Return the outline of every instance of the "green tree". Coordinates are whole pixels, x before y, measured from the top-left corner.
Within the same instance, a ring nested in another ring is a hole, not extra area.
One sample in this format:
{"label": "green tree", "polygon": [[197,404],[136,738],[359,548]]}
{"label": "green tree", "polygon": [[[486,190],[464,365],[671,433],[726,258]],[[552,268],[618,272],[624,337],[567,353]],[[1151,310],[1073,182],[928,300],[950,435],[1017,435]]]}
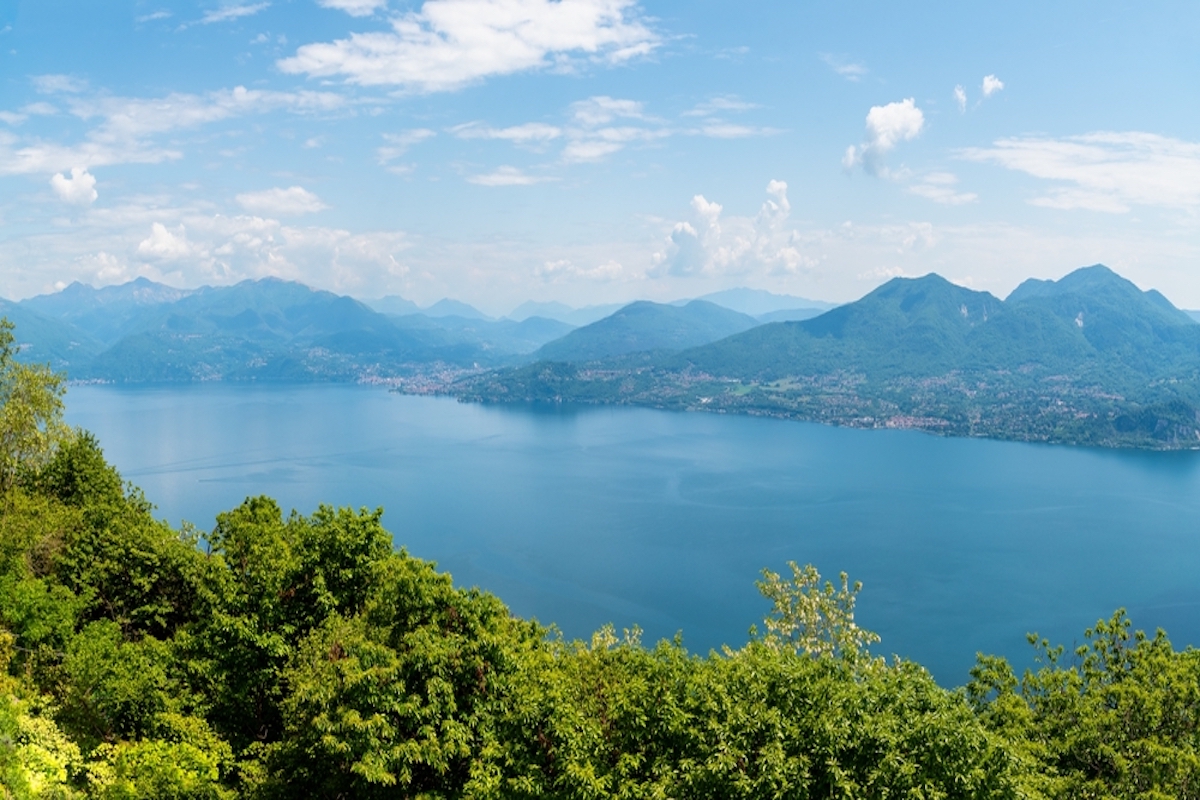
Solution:
{"label": "green tree", "polygon": [[1039,665],[1018,679],[1006,659],[980,656],[966,693],[982,722],[1009,740],[1011,750],[1026,764],[1026,792],[1031,796],[1116,800],[1200,799],[1200,650],[1175,651],[1161,629],[1153,636],[1133,631],[1123,609],[1110,619],[1099,621],[1085,633],[1085,643],[1070,654],[1033,634],[1029,640],[1038,650]]}
{"label": "green tree", "polygon": [[761,593],[774,604],[764,622],[766,643],[817,657],[854,656],[864,652],[867,645],[881,641],[879,635],[858,626],[854,620],[854,609],[857,596],[862,587],[861,581],[850,585],[845,571],[840,574],[840,589],[827,580],[822,586],[820,572],[811,564],[800,567],[792,560],[788,565],[792,574],[791,579],[784,579],[779,574],[763,569],[763,579],[756,584]]}
{"label": "green tree", "polygon": [[58,445],[69,436],[69,430],[63,421],[64,377],[46,365],[21,363],[16,359],[17,351],[12,322],[0,317],[0,492],[7,491],[15,482],[20,473],[26,470],[35,471],[49,461]]}

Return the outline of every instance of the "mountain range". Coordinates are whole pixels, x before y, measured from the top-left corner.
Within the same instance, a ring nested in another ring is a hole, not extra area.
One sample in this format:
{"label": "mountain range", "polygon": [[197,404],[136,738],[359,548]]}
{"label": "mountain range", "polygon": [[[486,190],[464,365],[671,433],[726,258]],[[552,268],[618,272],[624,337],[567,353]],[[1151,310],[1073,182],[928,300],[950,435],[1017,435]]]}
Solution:
{"label": "mountain range", "polygon": [[[425,309],[397,295],[364,302],[279,279],[247,281],[231,286],[182,290],[140,278],[125,284],[98,289],[77,282],[58,292],[14,302],[0,300],[0,312],[14,322],[23,360],[48,362],[74,380],[122,382],[171,382],[201,380],[392,380],[442,370],[472,370],[518,364],[543,356],[538,349],[582,328],[545,357],[584,359],[642,351],[672,351],[713,341],[760,323],[756,318],[699,300],[681,305],[637,303],[627,313],[621,305],[573,309],[565,305],[527,303],[506,319],[495,319],[460,301],[445,299]],[[808,307],[783,313],[811,313],[811,301],[742,289],[732,297],[772,306],[810,303]]]}
{"label": "mountain range", "polygon": [[[909,427],[951,434],[1043,441],[1178,448],[1200,446],[1200,325],[1156,291],[1143,291],[1102,265],[1080,269],[1057,281],[1026,280],[1004,300],[952,284],[937,275],[892,279],[861,299],[803,321],[762,324],[703,345],[641,359],[548,360],[467,377],[446,390],[462,398],[496,402],[541,400],[639,404],[657,407],[773,415],[868,427]],[[539,351],[552,353],[579,330]]]}

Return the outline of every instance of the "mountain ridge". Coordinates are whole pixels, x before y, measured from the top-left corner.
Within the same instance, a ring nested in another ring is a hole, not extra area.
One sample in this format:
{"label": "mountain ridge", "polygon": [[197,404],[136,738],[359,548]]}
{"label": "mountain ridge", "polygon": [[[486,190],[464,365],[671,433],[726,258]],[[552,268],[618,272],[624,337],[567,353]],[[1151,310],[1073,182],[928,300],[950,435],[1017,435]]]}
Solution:
{"label": "mountain ridge", "polygon": [[463,399],[490,402],[542,401],[634,404],[685,410],[704,410],[786,417],[862,427],[911,427],[945,434],[1098,445],[1179,448],[1200,447],[1200,325],[1156,291],[1144,291],[1100,264],[1051,281],[1028,283],[1005,300],[950,283],[938,275],[892,279],[861,298],[808,320],[760,325],[708,344],[627,364],[616,360],[535,363],[465,378],[444,390]]}

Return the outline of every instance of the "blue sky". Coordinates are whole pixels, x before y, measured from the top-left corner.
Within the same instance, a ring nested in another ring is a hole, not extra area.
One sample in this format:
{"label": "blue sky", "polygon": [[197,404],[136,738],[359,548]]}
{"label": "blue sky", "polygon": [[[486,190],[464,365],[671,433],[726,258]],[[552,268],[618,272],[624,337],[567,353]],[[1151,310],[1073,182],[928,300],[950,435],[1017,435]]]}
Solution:
{"label": "blue sky", "polygon": [[1200,306],[1200,4],[1180,2],[941,3],[568,0],[263,0],[256,2],[0,2],[0,295],[17,299],[80,280],[102,286],[142,275],[182,287],[274,275],[361,297],[400,294],[425,304],[450,295],[499,314],[530,298],[583,305],[643,298],[667,300],[743,285],[837,302],[856,298],[892,276],[930,273],[1003,296],[1025,277],[1054,277],[1098,261],[1190,308]]}

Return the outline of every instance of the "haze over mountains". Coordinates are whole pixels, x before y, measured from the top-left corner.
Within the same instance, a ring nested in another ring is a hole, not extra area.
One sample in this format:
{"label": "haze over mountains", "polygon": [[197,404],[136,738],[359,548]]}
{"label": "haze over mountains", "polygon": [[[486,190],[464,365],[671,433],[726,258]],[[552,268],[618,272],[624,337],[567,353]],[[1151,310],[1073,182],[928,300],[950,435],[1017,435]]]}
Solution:
{"label": "haze over mountains", "polygon": [[[233,286],[180,290],[140,278],[127,284],[96,289],[77,282],[56,293],[30,298],[19,303],[0,301],[0,311],[15,323],[24,359],[49,362],[76,380],[131,382],[214,380],[355,380],[388,379],[433,369],[494,367],[528,360],[536,350],[576,329],[621,310],[621,306],[574,309],[556,304],[525,304],[506,319],[495,319],[460,301],[445,299],[425,309],[396,295],[365,302],[277,279],[246,281]],[[610,334],[605,326],[584,335],[594,349],[572,356],[569,343],[560,353],[579,358],[639,350],[674,349],[706,343],[757,324],[757,320],[704,302],[692,311],[646,302],[642,319],[644,330],[627,330],[623,345],[597,344]],[[812,301],[745,290],[745,296],[784,305],[805,305]],[[737,316],[738,324],[713,327],[707,319],[715,313]]]}

